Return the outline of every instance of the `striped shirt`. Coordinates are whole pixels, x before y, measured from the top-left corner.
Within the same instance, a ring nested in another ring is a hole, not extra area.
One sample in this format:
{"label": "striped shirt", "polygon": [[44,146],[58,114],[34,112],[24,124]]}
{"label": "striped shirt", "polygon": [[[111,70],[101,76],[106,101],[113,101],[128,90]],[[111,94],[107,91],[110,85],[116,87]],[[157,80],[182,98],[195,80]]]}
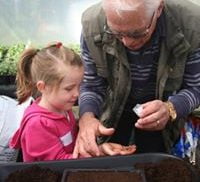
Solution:
{"label": "striped shirt", "polygon": [[[161,16],[158,21],[156,29],[149,43],[139,50],[135,51],[126,49],[128,60],[130,65],[130,69],[132,82],[132,87],[131,92],[129,96],[132,99],[127,99],[127,103],[126,105],[130,110],[133,106],[138,103],[144,103],[151,100],[155,100],[156,78],[157,68],[161,42],[165,37],[165,25],[163,17]],[[80,115],[86,112],[92,112],[98,117],[101,113],[101,107],[104,100],[105,92],[106,94],[107,83],[106,79],[97,75],[97,71],[85,41],[82,36],[81,41],[82,57],[84,61],[85,73],[83,82],[81,86],[81,92],[79,100],[80,108]],[[174,105],[177,112],[177,116],[178,118],[187,116],[191,112],[200,105],[200,47],[190,55],[188,57],[183,78],[182,89],[178,92],[168,98]]]}

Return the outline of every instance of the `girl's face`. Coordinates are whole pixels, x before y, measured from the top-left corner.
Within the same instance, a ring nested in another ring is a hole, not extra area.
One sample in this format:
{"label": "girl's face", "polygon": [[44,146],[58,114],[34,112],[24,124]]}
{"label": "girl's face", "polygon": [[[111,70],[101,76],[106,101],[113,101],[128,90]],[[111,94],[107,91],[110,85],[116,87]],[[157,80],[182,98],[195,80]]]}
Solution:
{"label": "girl's face", "polygon": [[44,90],[42,93],[42,97],[40,103],[40,105],[46,108],[51,111],[61,113],[63,113],[63,111],[70,110],[77,100],[79,95],[80,84],[81,84],[83,77],[84,72],[83,67],[73,66],[67,66],[65,70],[64,70],[66,74],[64,78],[58,87],[59,88],[52,88],[52,86],[50,86],[46,85]]}

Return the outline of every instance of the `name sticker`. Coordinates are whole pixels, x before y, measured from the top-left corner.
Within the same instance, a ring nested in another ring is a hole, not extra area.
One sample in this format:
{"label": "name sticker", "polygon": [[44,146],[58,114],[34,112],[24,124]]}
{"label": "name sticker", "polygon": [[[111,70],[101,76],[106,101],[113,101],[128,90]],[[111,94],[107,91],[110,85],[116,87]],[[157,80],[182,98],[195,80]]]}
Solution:
{"label": "name sticker", "polygon": [[72,143],[72,135],[70,130],[68,133],[61,137],[60,138],[60,139],[64,146],[66,146]]}

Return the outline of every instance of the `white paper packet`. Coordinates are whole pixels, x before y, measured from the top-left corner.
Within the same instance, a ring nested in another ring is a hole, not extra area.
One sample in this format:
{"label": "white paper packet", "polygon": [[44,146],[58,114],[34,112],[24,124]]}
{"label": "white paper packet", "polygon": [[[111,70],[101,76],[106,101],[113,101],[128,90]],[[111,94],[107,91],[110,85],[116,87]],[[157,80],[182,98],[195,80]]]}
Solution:
{"label": "white paper packet", "polygon": [[141,104],[136,104],[134,108],[133,109],[133,110],[137,115],[139,118],[141,113],[143,109],[143,108]]}

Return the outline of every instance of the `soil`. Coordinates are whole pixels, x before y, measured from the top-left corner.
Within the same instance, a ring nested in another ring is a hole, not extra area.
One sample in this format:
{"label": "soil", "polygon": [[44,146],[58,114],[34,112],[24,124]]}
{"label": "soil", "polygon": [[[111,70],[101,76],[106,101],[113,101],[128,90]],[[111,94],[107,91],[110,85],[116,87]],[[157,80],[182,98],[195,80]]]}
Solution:
{"label": "soil", "polygon": [[[200,152],[198,152],[197,155],[196,160],[196,164],[194,165],[192,165],[193,170],[198,174],[200,175]],[[184,158],[183,160],[189,164],[191,164],[189,162],[189,158]],[[200,151],[200,150],[199,149],[199,151]],[[200,181],[200,180],[199,179],[199,181]]]}
{"label": "soil", "polygon": [[42,168],[36,165],[35,165],[28,168],[22,170],[18,170],[10,174],[5,181],[6,182],[60,182],[61,180],[62,175],[60,173],[50,170],[52,169],[46,168]]}
{"label": "soil", "polygon": [[188,182],[199,181],[195,177],[195,173],[192,172],[194,172],[191,165],[186,163],[186,162],[181,160],[175,159],[167,159],[169,160],[164,160],[158,163],[139,163],[134,166],[138,169],[142,169],[145,171],[145,175],[147,182]]}
{"label": "soil", "polygon": [[80,170],[65,171],[64,175],[60,173],[47,168],[43,168],[36,165],[22,170],[18,170],[14,172],[10,173],[5,182],[60,182],[63,175],[62,182],[115,182],[113,181],[122,182],[145,182],[145,178],[147,182],[200,182],[200,174],[198,170],[187,162],[183,160],[173,159],[168,159],[159,162],[151,163],[138,163],[133,166],[137,170],[125,171],[115,171],[103,169],[99,170],[89,170],[85,171],[84,169]]}
{"label": "soil", "polygon": [[144,176],[142,176],[142,173],[137,172],[139,171],[129,171],[131,172],[125,171],[79,171],[77,172],[69,172],[69,173],[63,181],[64,182],[116,182],[145,182]]}

